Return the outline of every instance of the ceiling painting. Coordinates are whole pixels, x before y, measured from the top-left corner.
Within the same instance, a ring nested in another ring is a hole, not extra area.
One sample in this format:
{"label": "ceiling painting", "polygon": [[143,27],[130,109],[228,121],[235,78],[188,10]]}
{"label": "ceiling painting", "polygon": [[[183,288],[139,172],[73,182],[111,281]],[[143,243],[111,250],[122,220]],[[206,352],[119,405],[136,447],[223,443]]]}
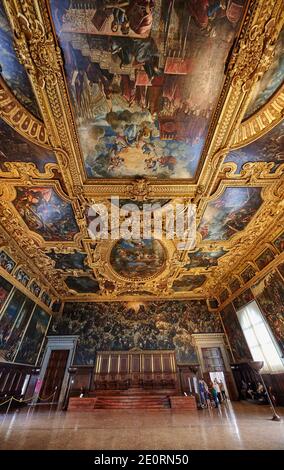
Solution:
{"label": "ceiling painting", "polygon": [[1,0],[0,1],[0,48],[1,52],[0,59],[0,73],[17,98],[32,114],[41,119],[41,115],[27,73],[24,67],[19,61],[13,46],[13,35]]}
{"label": "ceiling painting", "polygon": [[16,187],[17,195],[13,203],[22,218],[30,230],[42,236],[45,241],[72,241],[79,230],[76,221],[71,204],[62,199],[52,187]]}
{"label": "ceiling painting", "polygon": [[209,202],[204,213],[198,230],[204,240],[227,240],[237,233],[245,228],[262,204],[261,189],[260,187],[229,187],[224,190],[221,196],[214,200]]}
{"label": "ceiling painting", "polygon": [[194,276],[183,276],[179,279],[175,280],[172,287],[175,292],[179,292],[190,291],[200,287],[205,283],[206,277],[205,275],[198,275]]}
{"label": "ceiling painting", "polygon": [[281,123],[261,138],[242,148],[230,152],[225,159],[225,163],[233,162],[236,166],[236,173],[240,173],[243,168],[244,164],[251,162],[273,162],[274,164],[271,170],[273,172],[282,164],[284,163],[284,122]]}
{"label": "ceiling painting", "polygon": [[143,279],[151,277],[159,273],[163,268],[166,261],[166,253],[164,248],[160,241],[151,239],[147,240],[121,240],[115,245],[111,252],[110,259],[110,263],[115,272],[120,276],[132,279]]}
{"label": "ceiling painting", "polygon": [[67,79],[76,119],[87,178],[116,178],[144,176],[160,178],[194,178],[208,130],[211,117],[219,96],[224,78],[224,68],[227,56],[235,38],[244,9],[245,1],[231,2],[212,2],[181,1],[169,2],[165,0],[145,2],[140,0],[131,0],[119,8],[119,2],[92,2],[88,7],[84,4],[51,0],[51,9],[59,42],[63,52]]}
{"label": "ceiling painting", "polygon": [[208,268],[213,267],[218,265],[218,262],[219,258],[220,258],[226,254],[226,251],[222,250],[216,251],[204,252],[200,250],[196,251],[198,252],[188,254],[189,262],[189,263],[184,266],[186,269],[197,268],[201,267]]}
{"label": "ceiling painting", "polygon": [[44,172],[46,164],[51,163],[56,164],[57,162],[56,158],[53,152],[34,144],[23,137],[2,120],[0,118],[0,168],[4,171],[6,170],[5,163],[12,162],[33,163],[40,172]]}
{"label": "ceiling painting", "polygon": [[73,276],[69,276],[64,280],[70,290],[80,293],[96,293],[100,290],[99,284],[95,278],[86,276],[78,277]]}
{"label": "ceiling painting", "polygon": [[53,251],[45,254],[55,262],[55,268],[64,271],[75,270],[82,271],[86,271],[91,270],[87,264],[87,254],[82,252],[66,253],[58,253]]}

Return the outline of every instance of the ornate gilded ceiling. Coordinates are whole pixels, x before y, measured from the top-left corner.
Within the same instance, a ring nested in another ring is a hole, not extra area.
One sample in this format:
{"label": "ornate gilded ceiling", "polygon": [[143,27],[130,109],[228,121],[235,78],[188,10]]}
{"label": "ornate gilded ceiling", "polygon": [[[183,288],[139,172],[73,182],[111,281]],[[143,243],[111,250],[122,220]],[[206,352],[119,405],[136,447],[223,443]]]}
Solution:
{"label": "ornate gilded ceiling", "polygon": [[[193,0],[129,0],[124,7],[118,2],[55,0],[3,0],[0,4],[0,222],[1,248],[11,259],[8,272],[20,283],[24,279],[31,292],[37,292],[40,285],[52,300],[104,300],[219,298],[237,290],[283,250],[284,143],[283,124],[284,113],[283,36],[284,11],[282,0],[244,0],[197,2]],[[119,196],[121,205],[132,202],[140,205],[144,202],[163,206],[194,202],[197,207],[197,244],[192,251],[178,249],[178,240],[171,239],[130,241],[124,240],[92,240],[88,228],[91,220],[88,210],[94,203],[103,203],[110,209],[112,196]],[[19,275],[19,265],[24,273]]]}

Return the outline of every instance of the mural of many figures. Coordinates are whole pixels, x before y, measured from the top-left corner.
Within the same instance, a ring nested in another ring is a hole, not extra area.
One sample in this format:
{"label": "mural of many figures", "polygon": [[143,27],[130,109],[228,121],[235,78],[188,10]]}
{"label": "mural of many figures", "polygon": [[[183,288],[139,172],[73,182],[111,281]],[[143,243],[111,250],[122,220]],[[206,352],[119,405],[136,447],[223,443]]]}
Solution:
{"label": "mural of many figures", "polygon": [[230,187],[225,189],[223,193],[216,199],[208,203],[200,223],[199,230],[204,240],[225,240],[229,239],[235,234],[245,228],[262,204],[261,191],[261,187]]}
{"label": "mural of many figures", "polygon": [[65,304],[63,315],[53,321],[48,334],[67,334],[80,335],[73,364],[93,364],[96,356],[96,351],[113,350],[128,350],[134,348],[153,350],[160,349],[176,349],[177,362],[184,363],[194,363],[198,362],[191,335],[195,333],[206,333],[221,332],[222,330],[219,318],[216,314],[209,312],[205,301],[189,301],[185,302],[167,301],[162,302],[158,302],[130,304],[118,302],[98,303],[69,303]]}
{"label": "mural of many figures", "polygon": [[2,0],[0,0],[0,48],[1,52],[0,61],[0,73],[20,102],[33,114],[37,117],[40,117],[40,112],[35,98],[32,89],[27,73],[23,65],[19,61],[13,46],[13,33],[9,24],[4,8]]}
{"label": "mural of many figures", "polygon": [[166,257],[165,250],[160,242],[154,239],[144,240],[120,240],[113,248],[110,257],[110,262],[115,272],[124,277],[134,279],[140,279],[147,278],[159,273],[163,268],[166,261]]}
{"label": "mural of many figures", "polygon": [[42,148],[25,139],[9,126],[4,121],[0,119],[0,138],[1,142],[0,155],[0,169],[5,171],[5,163],[11,162],[34,163],[39,171],[43,172],[47,163],[57,163],[56,157],[51,151]]}
{"label": "mural of many figures", "polygon": [[47,241],[71,241],[79,230],[75,218],[71,204],[62,199],[52,187],[17,187],[17,195],[13,203],[15,207],[27,225],[29,229],[39,234]]}
{"label": "mural of many figures", "polygon": [[51,316],[43,310],[38,306],[37,306],[30,320],[24,337],[21,343],[18,351],[15,357],[15,362],[29,364],[35,364],[39,355],[44,338],[48,328]]}
{"label": "mural of many figures", "polygon": [[[36,364],[37,355],[39,351],[50,320],[50,315],[40,308],[36,306],[34,302],[17,289],[12,290],[12,285],[0,276],[0,311],[0,332],[0,361],[17,362],[32,364]],[[7,297],[11,291],[10,298]]]}
{"label": "mural of many figures", "polygon": [[[12,289],[12,285],[4,278],[1,275],[0,278],[0,309],[1,309],[5,302],[9,294]],[[0,344],[2,340],[0,338]]]}
{"label": "mural of many figures", "polygon": [[129,0],[124,2],[114,1],[73,2],[66,0],[51,0],[51,10],[57,34],[64,56],[68,85],[75,113],[85,165],[88,178],[137,176],[146,175],[162,178],[191,178],[195,175],[209,126],[210,119],[217,102],[224,79],[224,66],[238,29],[244,10],[245,0],[174,0]]}
{"label": "mural of many figures", "polygon": [[236,172],[239,173],[243,169],[243,165],[249,162],[270,162],[274,163],[272,170],[274,172],[279,166],[279,165],[284,163],[284,122],[281,123],[261,138],[252,143],[247,146],[240,149],[231,151],[226,158],[224,162],[232,162],[236,164],[237,168]]}

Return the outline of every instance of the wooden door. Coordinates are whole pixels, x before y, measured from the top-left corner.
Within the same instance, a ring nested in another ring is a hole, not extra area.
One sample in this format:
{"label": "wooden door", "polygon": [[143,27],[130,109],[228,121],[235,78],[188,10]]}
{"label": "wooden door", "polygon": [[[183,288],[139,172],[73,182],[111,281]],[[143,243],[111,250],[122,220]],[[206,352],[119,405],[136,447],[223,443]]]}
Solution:
{"label": "wooden door", "polygon": [[[43,381],[43,384],[41,388],[40,395],[41,399],[45,399],[51,396],[50,400],[47,400],[47,402],[52,401],[56,404],[58,402],[62,385],[63,380],[65,373],[66,366],[69,354],[69,350],[52,350],[50,356],[48,364]],[[56,392],[53,398],[52,395],[56,388]],[[40,400],[38,401],[44,402],[44,400]]]}

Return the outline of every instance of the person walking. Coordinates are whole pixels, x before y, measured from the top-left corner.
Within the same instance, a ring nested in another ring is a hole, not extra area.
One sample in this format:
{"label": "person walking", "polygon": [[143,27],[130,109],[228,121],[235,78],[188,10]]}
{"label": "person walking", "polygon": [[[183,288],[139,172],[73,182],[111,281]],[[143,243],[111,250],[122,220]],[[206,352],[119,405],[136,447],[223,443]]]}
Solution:
{"label": "person walking", "polygon": [[216,388],[216,384],[215,383],[211,383],[211,394],[213,398],[215,404],[215,408],[218,408],[219,406],[218,393]]}
{"label": "person walking", "polygon": [[220,387],[218,382],[216,378],[214,380],[214,387],[216,390],[219,402],[221,405],[222,400]]}
{"label": "person walking", "polygon": [[219,387],[221,392],[222,398],[222,400],[226,400],[227,399],[225,389],[224,384],[220,379],[219,383]]}

